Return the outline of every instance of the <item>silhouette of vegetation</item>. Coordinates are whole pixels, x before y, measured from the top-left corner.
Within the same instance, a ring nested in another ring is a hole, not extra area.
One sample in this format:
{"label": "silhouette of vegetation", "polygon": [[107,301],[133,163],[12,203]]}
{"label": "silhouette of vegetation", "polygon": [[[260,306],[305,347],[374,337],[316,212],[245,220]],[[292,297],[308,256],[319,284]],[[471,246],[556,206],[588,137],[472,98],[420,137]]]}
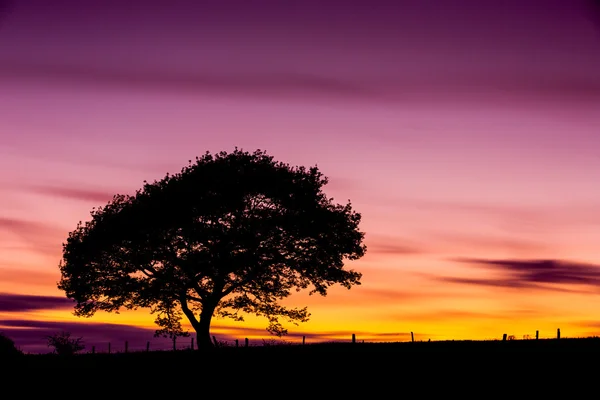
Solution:
{"label": "silhouette of vegetation", "polygon": [[[379,380],[381,371],[389,371],[388,367],[391,363],[398,362],[393,371],[395,375],[401,367],[408,377],[417,366],[427,371],[429,377],[444,377],[451,371],[457,372],[464,380],[465,368],[471,367],[486,375],[498,365],[535,365],[535,375],[543,376],[555,376],[557,365],[573,366],[585,359],[596,359],[600,353],[600,338],[517,340],[506,341],[498,340],[481,341],[461,340],[452,341],[367,343],[335,342],[288,345],[280,344],[247,347],[221,346],[210,352],[184,351],[151,351],[100,353],[87,353],[72,357],[56,357],[46,354],[26,354],[20,357],[12,357],[6,365],[13,369],[17,367],[48,369],[64,367],[70,377],[81,371],[89,375],[88,368],[96,368],[104,373],[111,371],[155,370],[166,365],[180,367],[173,370],[177,373],[193,370],[194,376],[211,377],[223,376],[223,371],[232,371],[237,374],[235,381],[238,385],[240,376],[255,384],[244,387],[245,392],[256,386],[256,381],[265,380],[265,371],[269,371],[269,380],[276,374],[281,374],[281,379],[302,375],[306,370],[306,365],[311,365],[311,373],[320,372],[319,377],[335,371],[353,371],[355,380],[368,382],[372,390],[371,381],[364,377],[375,370]],[[571,368],[562,368],[559,379],[564,379],[564,372]],[[155,390],[157,385],[141,385]],[[194,369],[183,368],[192,364]],[[280,363],[283,367],[272,368]],[[536,376],[535,383],[540,384]]]}
{"label": "silhouette of vegetation", "polygon": [[82,337],[76,338],[72,338],[70,332],[66,332],[62,332],[53,334],[46,337],[48,346],[54,349],[53,352],[56,354],[63,356],[67,356],[76,354],[85,348],[82,342],[83,338]]}
{"label": "silhouette of vegetation", "polygon": [[155,322],[160,328],[155,331],[154,337],[162,337],[174,340],[178,337],[189,337],[190,335],[188,331],[184,331],[181,325],[182,314],[181,311],[172,307],[163,308],[163,304],[159,303],[152,311],[152,313],[157,313],[158,315]]}
{"label": "silhouette of vegetation", "polygon": [[0,332],[0,357],[21,355],[22,353],[16,346],[13,340],[4,334]]}
{"label": "silhouette of vegetation", "polygon": [[109,203],[91,211],[91,221],[80,223],[63,244],[63,257],[60,264],[61,278],[58,287],[76,301],[75,315],[89,317],[99,310],[110,312],[145,307],[157,314],[158,334],[177,335],[183,332],[180,323],[183,313],[196,332],[198,349],[212,348],[210,327],[213,316],[243,321],[243,314],[252,314],[268,318],[268,332],[279,337],[287,333],[279,318],[295,324],[307,321],[310,315],[306,308],[286,308],[278,302],[297,290],[308,289],[310,294],[326,295],[329,287],[335,283],[347,288],[360,284],[361,273],[344,269],[345,260],[357,260],[365,254],[364,235],[358,228],[362,216],[353,210],[349,201],[344,205],[336,204],[322,192],[329,180],[316,168],[294,167],[277,161],[260,149],[251,153],[236,149],[232,153],[206,154],[192,161],[178,173],[144,185],[133,195],[115,195]]}

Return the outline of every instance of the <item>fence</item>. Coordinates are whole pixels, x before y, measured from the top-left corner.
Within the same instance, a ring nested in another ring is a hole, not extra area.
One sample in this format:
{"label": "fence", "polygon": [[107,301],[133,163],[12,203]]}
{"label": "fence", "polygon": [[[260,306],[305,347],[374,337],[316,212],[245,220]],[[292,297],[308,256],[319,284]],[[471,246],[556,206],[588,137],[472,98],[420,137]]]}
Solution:
{"label": "fence", "polygon": [[[189,339],[188,344],[182,344],[184,338],[174,338],[172,341],[172,346],[168,348],[161,346],[153,348],[150,341],[147,341],[143,349],[133,350],[136,351],[147,351],[145,352],[160,350],[158,351],[170,350],[174,351],[195,349],[195,338],[193,337]],[[213,342],[216,347],[230,346],[239,347],[250,347],[250,340],[246,337],[242,343],[237,338],[231,342],[227,341],[218,341],[216,337],[212,336]],[[128,353],[130,350],[129,341],[125,341],[121,351],[113,349],[111,342],[107,342],[105,349],[107,353],[118,352],[123,352]],[[517,340],[516,336],[504,333],[501,340],[503,341],[512,340]],[[365,343],[365,340],[357,340],[357,336],[353,333],[351,336],[351,343],[355,344],[360,342]],[[92,345],[90,351],[91,353],[102,352],[101,350],[97,351],[97,345]],[[561,332],[559,327],[556,333],[555,339],[561,339]],[[278,343],[272,342],[262,340],[262,345],[276,344]],[[535,336],[535,340],[540,340],[539,330],[536,330]],[[411,336],[411,342],[416,342],[414,332],[410,332]],[[306,336],[302,336],[301,346],[306,344]],[[524,340],[534,339],[528,335],[523,335]],[[426,341],[431,342],[430,338]],[[494,341],[499,339],[490,339]]]}

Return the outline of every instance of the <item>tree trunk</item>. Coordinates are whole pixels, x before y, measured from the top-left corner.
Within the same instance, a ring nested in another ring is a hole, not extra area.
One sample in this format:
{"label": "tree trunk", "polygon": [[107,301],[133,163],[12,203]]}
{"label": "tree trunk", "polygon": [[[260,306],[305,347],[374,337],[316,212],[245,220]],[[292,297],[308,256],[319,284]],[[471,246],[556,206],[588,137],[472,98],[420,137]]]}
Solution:
{"label": "tree trunk", "polygon": [[212,340],[211,341],[210,328],[211,321],[215,308],[216,307],[208,307],[204,304],[196,329],[196,335],[197,345],[199,350],[203,350],[212,349],[214,346]]}

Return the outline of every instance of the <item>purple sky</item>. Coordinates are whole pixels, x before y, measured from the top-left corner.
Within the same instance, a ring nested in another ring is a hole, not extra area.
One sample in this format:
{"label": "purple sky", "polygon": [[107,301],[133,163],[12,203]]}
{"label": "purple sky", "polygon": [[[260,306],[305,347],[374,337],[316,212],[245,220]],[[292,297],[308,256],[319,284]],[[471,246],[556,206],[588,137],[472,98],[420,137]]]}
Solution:
{"label": "purple sky", "polygon": [[[265,149],[276,158],[293,164],[316,165],[332,180],[326,191],[341,202],[349,198],[363,217],[369,254],[350,266],[364,273],[362,287],[309,302],[314,317],[299,330],[313,336],[349,335],[354,329],[379,338],[391,333],[426,332],[448,338],[494,336],[508,318],[518,335],[560,324],[574,334],[588,334],[600,306],[596,269],[600,259],[600,11],[591,0],[535,0],[245,1],[0,0],[0,261],[0,292],[16,295],[64,296],[56,287],[61,244],[78,222],[118,192],[134,192],[142,183],[179,170],[190,159],[207,151]],[[0,318],[36,321],[77,323],[63,308],[52,312],[0,309]],[[538,265],[538,260],[559,260],[551,281],[566,291],[540,291],[538,283],[547,284],[549,277],[515,269]],[[91,320],[143,326],[142,317],[127,315],[127,319]],[[527,320],[527,326],[518,313],[532,311]],[[235,329],[263,327],[252,322]],[[481,314],[505,317],[498,322]]]}

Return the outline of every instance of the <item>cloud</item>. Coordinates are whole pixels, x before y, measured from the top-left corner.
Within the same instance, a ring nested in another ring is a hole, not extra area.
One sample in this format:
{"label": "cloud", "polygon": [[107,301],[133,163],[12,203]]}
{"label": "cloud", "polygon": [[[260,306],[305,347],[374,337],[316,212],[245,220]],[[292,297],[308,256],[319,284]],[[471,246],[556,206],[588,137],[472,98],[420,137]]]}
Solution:
{"label": "cloud", "polygon": [[516,253],[530,253],[543,251],[547,250],[547,246],[541,243],[534,241],[503,236],[453,233],[432,233],[427,235],[429,242],[435,243],[437,251],[456,251],[456,249],[477,249],[481,251],[507,250]]}
{"label": "cloud", "polygon": [[520,205],[498,202],[480,202],[403,198],[393,198],[394,207],[418,212],[431,213],[441,213],[445,215],[464,216],[485,218],[492,221],[504,230],[512,232],[545,232],[549,229],[554,229],[558,226],[587,226],[600,224],[600,205],[595,203],[557,204],[540,204],[533,206]]}
{"label": "cloud", "polygon": [[419,254],[424,251],[419,248],[408,245],[405,245],[393,243],[378,243],[376,242],[372,244],[367,244],[368,248],[369,254],[373,254],[374,253],[384,255],[410,255]]}
{"label": "cloud", "polygon": [[[154,329],[145,328],[119,324],[72,322],[42,321],[15,319],[0,320],[0,331],[12,339],[19,348],[26,352],[35,353],[46,353],[52,351],[47,347],[46,337],[63,331],[72,333],[72,337],[81,337],[87,351],[91,351],[93,345],[98,352],[107,352],[108,343],[111,343],[111,351],[123,351],[126,340],[131,351],[146,349],[146,342],[151,341],[151,349],[158,350],[164,350],[172,348],[172,343],[169,339],[159,338],[154,338]],[[189,346],[190,342],[182,337],[180,347]]]}
{"label": "cloud", "polygon": [[195,95],[218,95],[272,98],[296,98],[321,96],[325,99],[357,100],[389,104],[423,101],[456,99],[455,95],[451,98],[446,96],[457,93],[468,93],[471,98],[480,101],[486,93],[500,94],[522,100],[529,95],[575,100],[593,101],[600,99],[600,81],[591,78],[565,75],[547,77],[527,74],[513,75],[502,74],[490,78],[487,73],[483,78],[472,74],[461,76],[442,76],[436,81],[424,80],[414,75],[408,78],[400,76],[383,79],[377,77],[344,79],[312,72],[268,71],[257,73],[238,72],[227,74],[208,72],[195,72],[192,64],[189,71],[150,70],[144,67],[126,69],[112,66],[64,64],[28,61],[2,60],[0,67],[0,79],[17,80],[36,80],[51,83],[74,85],[112,87],[120,89]]}
{"label": "cloud", "polygon": [[0,312],[6,312],[13,313],[42,310],[63,309],[72,309],[74,305],[73,301],[65,297],[29,295],[4,293],[0,293]]}
{"label": "cloud", "polygon": [[559,286],[564,285],[589,286],[600,288],[600,265],[559,260],[536,259],[532,260],[502,260],[461,258],[453,260],[460,263],[480,265],[503,274],[501,277],[485,278],[440,277],[442,281],[464,284],[513,288],[529,288],[564,291],[569,292],[586,292],[583,290],[573,290]]}
{"label": "cloud", "polygon": [[36,186],[30,189],[37,193],[68,199],[90,202],[101,203],[105,203],[113,198],[114,194],[103,191],[78,188],[74,188],[50,186]]}
{"label": "cloud", "polygon": [[423,290],[415,291],[402,290],[378,288],[372,288],[362,287],[359,289],[352,289],[359,293],[362,298],[361,301],[368,301],[371,306],[371,303],[379,303],[386,302],[389,304],[393,304],[399,302],[411,302],[419,300],[426,300],[444,298],[454,298],[462,296],[466,296],[466,294],[448,292]]}
{"label": "cloud", "polygon": [[365,243],[367,246],[369,255],[377,254],[380,255],[400,255],[398,256],[412,255],[424,253],[424,249],[414,244],[412,240],[408,240],[404,238],[390,236],[377,234],[366,234]]}
{"label": "cloud", "polygon": [[438,310],[425,312],[415,312],[398,314],[390,318],[404,322],[408,321],[441,322],[453,321],[458,322],[461,320],[475,320],[484,319],[505,320],[524,319],[542,315],[541,311],[530,309],[518,309],[504,310],[498,313],[487,313],[453,309]]}
{"label": "cloud", "polygon": [[0,77],[27,79],[39,79],[49,82],[90,85],[110,85],[120,88],[194,94],[226,94],[275,97],[295,97],[309,94],[348,98],[380,98],[382,94],[375,88],[331,77],[297,73],[278,73],[222,75],[205,73],[195,73],[156,71],[138,69],[134,70],[118,69],[109,67],[79,66],[75,65],[23,62],[10,62],[4,61],[0,67]]}
{"label": "cloud", "polygon": [[60,230],[44,223],[22,219],[14,218],[8,218],[0,217],[0,230],[3,229],[11,232],[24,239],[30,239],[34,237],[41,237],[58,233]]}
{"label": "cloud", "polygon": [[[305,335],[307,342],[350,341],[352,338],[352,334],[355,334],[356,340],[360,341],[365,340],[365,342],[393,342],[404,341],[411,338],[411,332],[378,332],[339,330],[341,331],[322,331],[317,333],[313,332],[294,331],[281,339],[285,340],[300,342]],[[419,333],[419,335],[430,337],[435,337],[425,333]]]}
{"label": "cloud", "polygon": [[43,255],[48,255],[55,256],[60,253],[60,247],[63,239],[68,233],[52,225],[41,222],[17,218],[8,218],[0,217],[0,232],[5,231],[15,236],[21,240],[22,244],[33,251]]}
{"label": "cloud", "polygon": [[53,287],[60,278],[60,274],[57,267],[55,273],[34,271],[25,269],[7,268],[0,267],[0,281],[3,284],[13,285],[15,287],[32,286]]}
{"label": "cloud", "polygon": [[[41,321],[18,319],[5,319],[0,321],[0,331],[12,339],[19,348],[28,353],[47,353],[51,351],[47,344],[47,336],[62,332],[70,332],[73,338],[81,337],[85,347],[84,351],[89,352],[94,347],[97,352],[107,352],[109,342],[112,352],[123,352],[127,341],[129,351],[142,351],[146,349],[146,345],[149,341],[151,350],[171,350],[173,345],[172,340],[154,337],[155,329],[118,324],[79,322]],[[262,345],[263,341],[272,339],[279,341],[300,343],[304,335],[307,342],[350,341],[354,332],[358,341],[404,341],[410,338],[410,332],[386,332],[382,333],[362,331],[337,331],[307,332],[300,330],[295,326],[289,326],[289,334],[281,338],[269,335],[265,329],[237,327],[220,327],[216,324],[211,330],[218,340],[234,346],[236,338],[242,346],[245,338],[249,338],[249,344],[253,346]],[[189,348],[192,337],[177,339],[177,347],[181,349]],[[415,332],[415,336],[435,337],[435,335]]]}

